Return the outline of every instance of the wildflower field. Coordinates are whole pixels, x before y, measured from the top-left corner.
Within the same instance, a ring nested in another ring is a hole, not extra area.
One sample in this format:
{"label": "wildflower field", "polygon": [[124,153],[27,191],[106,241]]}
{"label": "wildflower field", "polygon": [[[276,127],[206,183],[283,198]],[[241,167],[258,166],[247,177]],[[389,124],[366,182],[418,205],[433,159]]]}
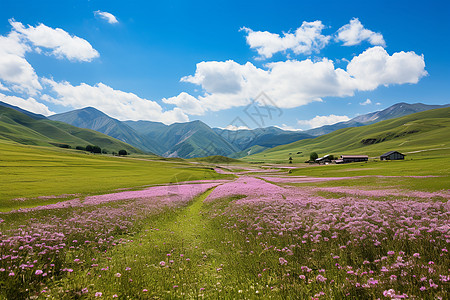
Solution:
{"label": "wildflower field", "polygon": [[[165,183],[149,174],[132,185],[132,178],[127,179],[130,189],[113,189],[110,182],[102,194],[101,186],[95,191],[86,191],[49,203],[36,202],[36,196],[5,200],[8,204],[0,215],[0,298],[5,299],[217,299],[343,299],[448,299],[450,274],[449,244],[450,238],[449,154],[399,162],[358,164],[332,167],[327,177],[326,166],[294,169],[243,165],[235,166],[205,166],[201,175],[187,163],[153,162],[175,174]],[[352,173],[355,168],[369,169],[376,174]],[[172,180],[178,173],[184,174],[181,180]],[[403,169],[400,175],[389,171]]]}

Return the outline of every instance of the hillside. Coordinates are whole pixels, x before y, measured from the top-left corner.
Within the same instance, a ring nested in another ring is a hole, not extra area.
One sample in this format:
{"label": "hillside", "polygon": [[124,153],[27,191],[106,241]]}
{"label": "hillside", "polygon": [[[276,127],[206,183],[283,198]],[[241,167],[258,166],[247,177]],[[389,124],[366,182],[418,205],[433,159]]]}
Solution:
{"label": "hillside", "polygon": [[96,145],[111,152],[123,149],[133,153],[142,153],[142,151],[125,143],[104,134],[91,130],[79,128],[61,122],[53,121],[44,118],[36,119],[22,113],[14,109],[4,106],[0,106],[0,139],[13,141],[22,144],[30,145],[49,146],[68,145],[74,148],[77,146],[85,146],[89,144]]}
{"label": "hillside", "polygon": [[[347,154],[366,154],[370,156],[378,156],[390,150],[396,150],[402,152],[414,151],[439,148],[446,148],[450,147],[450,108],[441,108],[412,114],[407,116],[384,121],[365,126],[341,129],[329,134],[312,139],[303,140],[286,145],[276,147],[248,157],[243,159],[247,161],[269,161],[286,162],[291,153],[295,162],[302,162],[309,159],[309,153],[313,152],[317,152],[320,156],[328,154],[338,155]],[[297,155],[298,151],[303,153]]]}
{"label": "hillside", "polygon": [[313,136],[318,136],[330,133],[339,129],[351,127],[356,127],[368,125],[374,123],[408,115],[411,114],[428,110],[449,107],[450,104],[444,105],[429,105],[421,103],[410,104],[402,102],[393,105],[385,109],[362,115],[356,117],[348,121],[336,123],[337,124],[327,125],[305,131],[305,133],[309,134]]}

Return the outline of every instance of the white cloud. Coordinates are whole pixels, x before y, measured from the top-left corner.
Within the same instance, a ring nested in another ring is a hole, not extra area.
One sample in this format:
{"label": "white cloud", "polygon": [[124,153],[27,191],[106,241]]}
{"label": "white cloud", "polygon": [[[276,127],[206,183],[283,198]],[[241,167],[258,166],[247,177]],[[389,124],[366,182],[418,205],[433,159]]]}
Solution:
{"label": "white cloud", "polygon": [[310,54],[313,52],[317,52],[326,46],[330,39],[330,36],[325,36],[321,34],[324,27],[321,21],[316,21],[312,22],[303,22],[301,27],[297,28],[294,33],[283,33],[283,36],[265,31],[254,31],[251,29],[244,27],[241,29],[247,33],[246,40],[251,49],[255,49],[261,57],[268,58],[272,57],[276,52],[284,52],[287,50],[291,50],[296,54]]}
{"label": "white cloud", "polygon": [[291,126],[285,125],[287,124],[283,124],[280,126],[275,125],[274,127],[276,127],[283,130],[288,131],[303,131],[302,129],[298,129]]}
{"label": "white cloud", "polygon": [[42,89],[37,76],[32,66],[28,63],[24,57],[25,53],[32,50],[31,48],[23,42],[21,36],[17,32],[13,31],[6,36],[0,36],[0,78],[4,84],[8,84],[9,88],[2,85],[1,90],[12,90],[18,92],[28,93],[31,95],[35,95],[38,90]]}
{"label": "white cloud", "polygon": [[418,55],[413,52],[399,52],[395,53],[391,56],[381,46],[377,46],[368,49],[361,54],[353,58],[347,67],[347,71],[357,82],[358,89],[364,91],[373,90],[382,85],[387,86],[393,84],[417,83],[421,77],[428,75],[425,69],[425,64],[423,55]]}
{"label": "white cloud", "polygon": [[5,54],[0,51],[0,77],[4,82],[9,84],[11,89],[14,91],[27,93],[31,95],[36,95],[37,91],[42,89],[37,76],[32,66],[27,62],[25,58],[19,56],[14,54]]}
{"label": "white cloud", "polygon": [[379,45],[384,46],[386,45],[382,34],[374,32],[365,28],[361,23],[358,18],[355,18],[350,21],[350,23],[345,25],[338,30],[336,40],[344,42],[344,46],[351,46],[360,44],[364,41],[368,41],[372,45]]}
{"label": "white cloud", "polygon": [[244,130],[250,130],[250,128],[246,126],[236,126],[231,124],[223,128],[219,127],[220,129],[233,131]]}
{"label": "white cloud", "polygon": [[380,104],[382,103],[379,102],[375,103],[375,105],[382,105]]}
{"label": "white cloud", "polygon": [[[230,60],[222,62],[216,61],[202,62],[197,64],[195,75],[182,77],[181,81],[195,84],[201,87],[203,93],[197,97],[198,102],[192,97],[184,96],[192,106],[200,107],[204,110],[218,111],[234,107],[249,105],[258,94],[263,90],[279,108],[295,108],[316,101],[321,101],[325,97],[338,97],[353,96],[356,91],[364,91],[373,90],[382,85],[387,86],[393,84],[417,83],[420,78],[426,75],[424,57],[411,52],[398,52],[390,55],[381,47],[377,46],[368,49],[359,55],[354,57],[348,65],[346,70],[335,67],[332,61],[326,58],[316,61],[310,59],[300,60],[289,60],[266,64],[263,68],[259,68],[249,62],[243,65]],[[180,109],[188,105],[184,102],[180,103]],[[194,112],[199,114],[203,112],[199,109]],[[177,100],[171,100],[171,104],[176,104]]]}
{"label": "white cloud", "polygon": [[119,22],[118,21],[116,17],[110,13],[106,12],[103,12],[99,10],[95,11],[94,10],[94,15],[100,17],[100,18],[105,20],[109,23],[111,24],[115,24]]}
{"label": "white cloud", "polygon": [[301,125],[305,125],[310,127],[311,128],[315,128],[320,127],[326,125],[331,125],[339,122],[343,122],[351,119],[347,116],[339,116],[332,114],[331,115],[325,116],[317,116],[309,120],[298,120],[298,124]]}
{"label": "white cloud", "polygon": [[164,98],[162,100],[164,103],[171,104],[175,105],[181,109],[186,113],[192,115],[203,115],[205,111],[205,110],[202,106],[201,102],[197,99],[189,94],[184,92],[182,92],[177,96],[169,98],[168,99]]}
{"label": "white cloud", "polygon": [[19,107],[23,109],[37,114],[41,114],[47,116],[48,116],[55,113],[51,111],[50,111],[48,107],[47,106],[43,104],[38,102],[33,98],[24,99],[19,97],[13,96],[8,96],[1,93],[0,94],[0,101]]}
{"label": "white cloud", "polygon": [[27,28],[21,23],[11,19],[9,21],[12,28],[11,32],[6,36],[0,36],[0,78],[6,86],[1,85],[0,90],[6,90],[28,94],[34,96],[42,89],[39,79],[34,69],[26,59],[25,56],[27,52],[32,52],[43,53],[42,47],[52,50],[51,54],[60,58],[64,57],[70,60],[86,61],[90,61],[94,58],[99,56],[98,52],[85,40],[75,36],[71,36],[62,29],[53,29],[42,24],[35,27],[29,26]]}
{"label": "white cloud", "polygon": [[359,103],[359,104],[363,106],[367,105],[372,104],[372,101],[369,99],[366,100],[366,101]]}
{"label": "white cloud", "polygon": [[11,25],[16,32],[20,33],[22,38],[27,40],[35,46],[50,49],[50,53],[58,58],[66,58],[72,61],[84,61],[89,62],[93,59],[99,57],[99,53],[92,47],[90,43],[83,39],[76,36],[72,36],[62,29],[58,28],[54,29],[42,24],[35,27],[28,25],[27,29],[22,23],[10,20]]}
{"label": "white cloud", "polygon": [[268,64],[265,69],[258,68],[248,61],[244,66],[230,60],[223,62],[212,61],[198,63],[195,75],[183,77],[180,81],[193,83],[202,87],[204,92],[198,99],[206,110],[216,111],[249,104],[262,90],[281,108],[292,108],[307,104],[314,101],[321,101],[321,97],[330,96],[341,96],[352,95],[353,91],[352,80],[344,70],[334,68],[333,62],[327,59],[315,62],[308,59],[303,61],[293,60]]}
{"label": "white cloud", "polygon": [[134,94],[116,90],[102,83],[99,83],[93,86],[83,83],[77,86],[74,86],[67,82],[56,82],[51,79],[43,79],[42,81],[52,89],[57,96],[55,98],[49,97],[43,97],[42,100],[50,101],[56,104],[78,109],[90,106],[97,108],[112,117],[122,120],[144,120],[159,121],[167,124],[190,121],[188,117],[181,109],[177,107],[172,110],[164,111],[160,105],[153,101],[141,98]]}

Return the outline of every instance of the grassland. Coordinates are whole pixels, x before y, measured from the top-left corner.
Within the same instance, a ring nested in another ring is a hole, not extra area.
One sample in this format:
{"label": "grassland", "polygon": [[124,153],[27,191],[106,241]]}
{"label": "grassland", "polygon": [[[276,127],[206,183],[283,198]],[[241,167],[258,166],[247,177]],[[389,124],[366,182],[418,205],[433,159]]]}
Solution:
{"label": "grassland", "polygon": [[159,161],[150,156],[150,160],[145,159],[143,155],[133,160],[133,155],[129,158],[88,154],[81,151],[44,147],[20,145],[12,142],[0,141],[0,164],[1,168],[0,179],[2,183],[0,190],[0,211],[46,204],[59,201],[63,198],[81,197],[93,194],[107,193],[122,188],[140,188],[144,186],[189,180],[216,179],[226,177],[216,173],[212,170],[201,165],[195,166],[183,162]]}
{"label": "grassland", "polygon": [[[381,299],[386,298],[445,299],[448,294],[449,273],[448,235],[450,164],[450,150],[445,147],[448,140],[441,140],[441,145],[418,143],[409,147],[406,160],[384,162],[373,160],[366,163],[314,166],[306,164],[288,164],[298,168],[277,170],[275,166],[258,170],[258,164],[246,165],[218,157],[192,162],[141,155],[133,155],[127,158],[88,154],[74,150],[20,145],[10,142],[0,142],[1,189],[0,238],[0,298],[11,299],[275,299]],[[82,198],[74,207],[42,207],[38,209],[10,211],[69,199]],[[217,164],[226,166],[221,169],[236,174],[226,175],[216,174],[211,167]],[[183,184],[165,184],[202,179],[229,179]],[[293,183],[289,180],[308,178],[308,183]],[[335,178],[325,182],[316,179]],[[439,135],[445,137],[447,132],[440,131]],[[66,199],[62,194],[74,194]]]}

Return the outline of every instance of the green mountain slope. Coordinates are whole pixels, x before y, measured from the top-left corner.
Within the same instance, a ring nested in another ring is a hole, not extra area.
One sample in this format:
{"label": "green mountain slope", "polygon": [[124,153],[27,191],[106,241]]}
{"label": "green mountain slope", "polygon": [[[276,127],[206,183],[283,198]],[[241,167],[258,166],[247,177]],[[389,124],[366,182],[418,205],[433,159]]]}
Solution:
{"label": "green mountain slope", "polygon": [[302,132],[294,131],[287,131],[271,126],[273,127],[259,128],[251,130],[247,129],[239,130],[231,130],[215,128],[213,130],[234,146],[240,151],[244,151],[254,146],[269,148],[294,142],[300,140],[314,137],[310,135]]}
{"label": "green mountain slope", "polygon": [[169,157],[178,157],[189,158],[216,155],[228,156],[237,151],[235,147],[216,133],[206,124],[200,121],[194,121],[186,123],[177,123],[167,126],[169,127],[156,138],[169,150],[163,155]]}
{"label": "green mountain slope", "polygon": [[391,119],[404,116],[411,114],[428,110],[449,107],[450,104],[444,105],[429,105],[421,103],[408,104],[408,103],[401,102],[393,105],[385,109],[362,115],[356,117],[348,121],[336,123],[336,124],[322,126],[322,127],[311,129],[304,132],[314,136],[318,136],[330,133],[339,129],[351,127],[356,127],[368,125],[374,123]]}
{"label": "green mountain slope", "polygon": [[3,106],[0,106],[0,139],[14,141],[22,144],[46,146],[52,146],[64,144],[72,147],[81,146],[85,146],[89,144],[97,145],[104,149],[111,151],[116,151],[123,149],[133,153],[142,153],[142,151],[125,143],[104,134],[91,130],[78,128],[61,122],[52,121],[47,119],[35,119],[14,109]]}
{"label": "green mountain slope", "polygon": [[[395,150],[403,152],[450,147],[450,108],[442,108],[412,114],[407,116],[388,120],[365,126],[341,129],[326,135],[321,136],[316,138],[303,140],[286,145],[276,147],[251,156],[246,157],[244,160],[252,161],[273,161],[286,162],[290,154],[293,155],[294,162],[301,162],[307,160],[311,152],[317,152],[320,156],[328,154],[340,155],[345,154],[366,154],[370,156],[378,156],[390,150]],[[299,151],[301,154],[296,155]]]}
{"label": "green mountain slope", "polygon": [[102,133],[138,148],[146,152],[161,153],[165,150],[161,149],[156,142],[148,138],[143,138],[132,128],[125,123],[111,117],[92,107],[88,107],[76,110],[50,116],[49,119],[51,120],[63,122],[78,127],[94,130]]}

